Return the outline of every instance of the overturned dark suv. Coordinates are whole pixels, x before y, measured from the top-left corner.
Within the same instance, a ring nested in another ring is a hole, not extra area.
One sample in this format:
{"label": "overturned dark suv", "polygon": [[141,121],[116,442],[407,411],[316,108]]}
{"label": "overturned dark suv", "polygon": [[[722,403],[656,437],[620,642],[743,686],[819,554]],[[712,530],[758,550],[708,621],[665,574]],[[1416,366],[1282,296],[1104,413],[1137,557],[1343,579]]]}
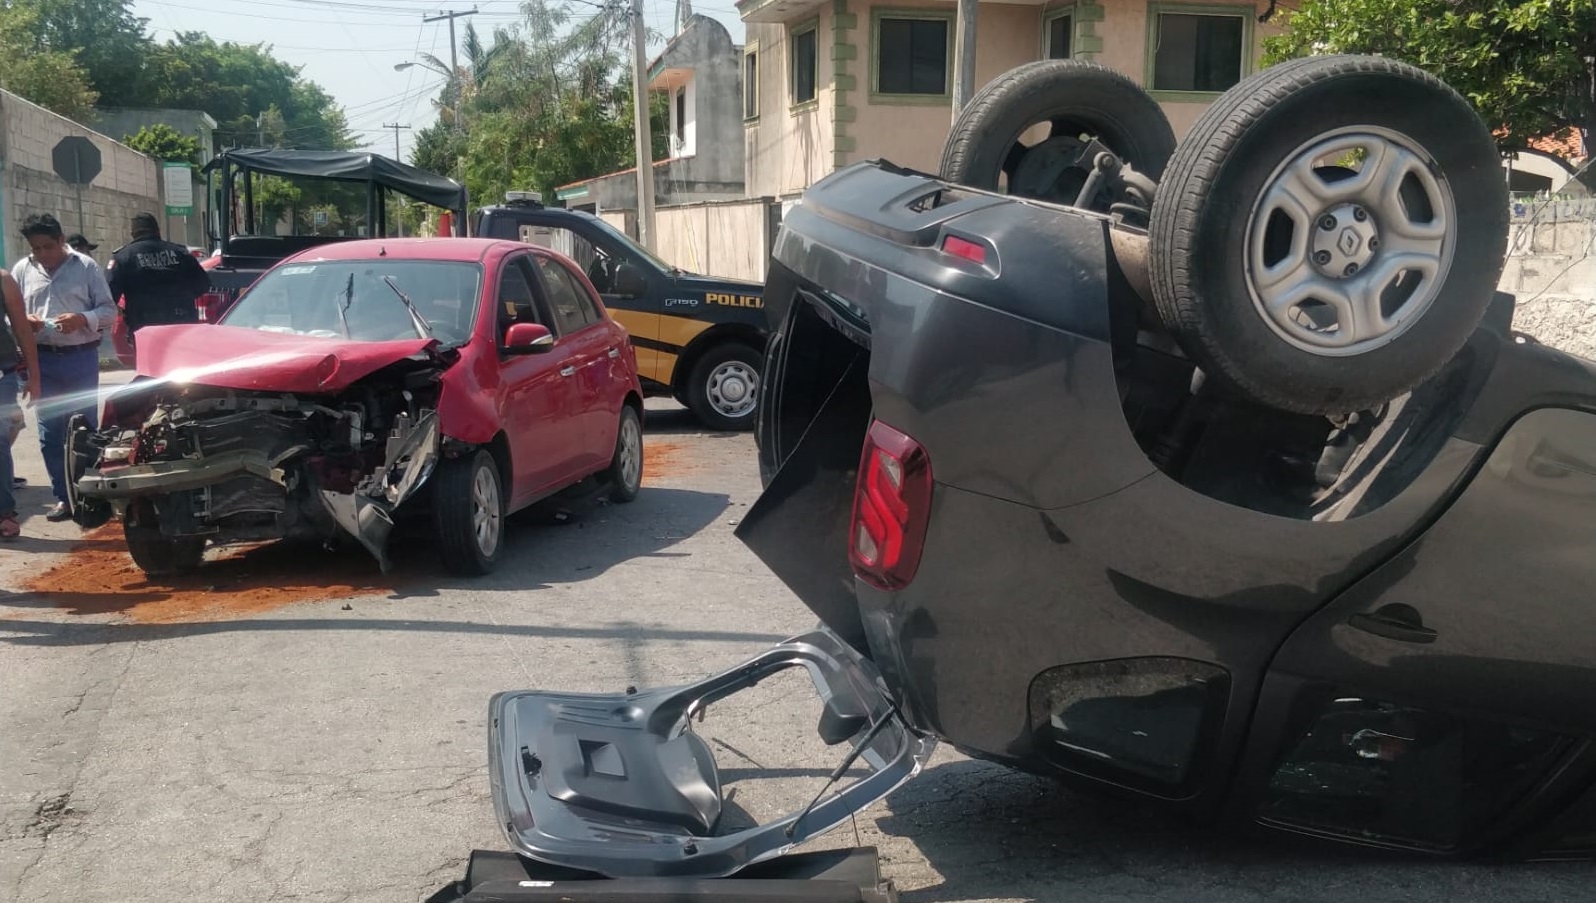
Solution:
{"label": "overturned dark suv", "polygon": [[[1596,664],[1589,597],[1596,582],[1596,366],[1512,332],[1514,298],[1494,291],[1503,265],[1509,204],[1492,136],[1460,96],[1423,72],[1389,60],[1328,55],[1267,68],[1220,97],[1178,146],[1157,105],[1130,81],[1092,64],[1057,60],[1020,67],[977,94],[953,130],[938,177],[875,161],[848,166],[813,185],[784,221],[763,295],[772,331],[756,432],[765,487],[737,534],[820,618],[823,626],[695,686],[605,696],[506,692],[492,702],[495,797],[510,842],[526,856],[610,875],[725,875],[785,850],[913,775],[937,739],[975,756],[1178,807],[1203,820],[1264,826],[1362,844],[1462,856],[1587,857],[1596,851]],[[732,834],[719,831],[715,762],[686,726],[696,709],[780,667],[806,667],[825,702],[821,734],[869,765],[869,774],[781,822]]]}

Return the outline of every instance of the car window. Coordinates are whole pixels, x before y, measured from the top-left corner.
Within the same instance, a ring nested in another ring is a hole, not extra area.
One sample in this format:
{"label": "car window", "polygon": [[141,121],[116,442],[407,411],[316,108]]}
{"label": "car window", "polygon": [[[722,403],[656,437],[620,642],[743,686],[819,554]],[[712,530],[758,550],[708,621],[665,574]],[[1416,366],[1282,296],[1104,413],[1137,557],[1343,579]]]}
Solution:
{"label": "car window", "polygon": [[568,334],[599,320],[597,310],[586,290],[563,264],[550,258],[539,257],[537,262],[548,290],[550,302],[562,334]]}
{"label": "car window", "polygon": [[590,242],[583,236],[568,228],[554,225],[521,225],[519,232],[523,242],[550,249],[570,258],[587,276],[600,293],[608,292],[613,279],[614,271],[619,261],[604,249]]}
{"label": "car window", "polygon": [[497,301],[501,336],[513,323],[543,323],[543,318],[539,317],[526,257],[522,256],[508,261],[501,272]]}

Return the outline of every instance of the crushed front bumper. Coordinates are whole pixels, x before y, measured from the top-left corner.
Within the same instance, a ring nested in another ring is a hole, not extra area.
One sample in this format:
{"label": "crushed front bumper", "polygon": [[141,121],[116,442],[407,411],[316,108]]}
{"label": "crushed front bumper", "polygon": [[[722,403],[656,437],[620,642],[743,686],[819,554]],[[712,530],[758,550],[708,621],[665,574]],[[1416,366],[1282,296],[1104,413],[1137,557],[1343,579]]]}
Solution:
{"label": "crushed front bumper", "polygon": [[[723,877],[775,856],[826,832],[917,774],[935,748],[935,740],[912,731],[897,711],[873,665],[828,630],[821,629],[785,641],[736,666],[687,686],[612,694],[582,694],[527,691],[498,693],[490,700],[489,727],[490,778],[497,818],[513,848],[531,859],[617,878],[659,876]],[[723,801],[717,768],[707,743],[688,729],[691,716],[707,705],[751,687],[779,671],[797,666],[807,670],[824,706],[818,731],[830,745],[850,741],[854,751],[832,775],[838,778],[857,757],[870,773],[773,822],[725,834],[717,832]]]}

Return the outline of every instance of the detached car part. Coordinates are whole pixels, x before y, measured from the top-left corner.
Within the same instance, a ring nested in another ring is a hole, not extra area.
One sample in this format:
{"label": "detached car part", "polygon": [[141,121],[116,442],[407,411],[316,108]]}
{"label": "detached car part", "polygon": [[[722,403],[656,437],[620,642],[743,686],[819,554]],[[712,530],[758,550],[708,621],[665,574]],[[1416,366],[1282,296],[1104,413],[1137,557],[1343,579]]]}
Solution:
{"label": "detached car part", "polygon": [[[909,729],[883,688],[874,667],[826,630],[795,637],[716,675],[684,687],[610,694],[507,692],[494,695],[489,706],[490,779],[495,810],[509,842],[519,853],[539,861],[614,877],[675,876],[719,877],[776,856],[832,828],[917,773],[934,749],[935,742]],[[809,806],[766,824],[726,834],[718,830],[723,800],[715,760],[707,742],[690,731],[690,719],[704,707],[795,666],[807,670],[824,705],[818,732],[831,745],[852,744],[831,779]],[[871,773],[825,795],[856,760],[865,764]]]}

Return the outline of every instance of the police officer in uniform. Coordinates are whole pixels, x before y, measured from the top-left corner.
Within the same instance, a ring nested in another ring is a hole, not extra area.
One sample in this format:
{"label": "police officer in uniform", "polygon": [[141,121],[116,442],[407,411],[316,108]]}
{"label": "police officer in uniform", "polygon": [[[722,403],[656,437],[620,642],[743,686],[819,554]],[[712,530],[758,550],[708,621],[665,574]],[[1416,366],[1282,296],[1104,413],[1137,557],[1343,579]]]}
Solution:
{"label": "police officer in uniform", "polygon": [[162,240],[157,219],[151,213],[137,213],[131,220],[131,242],[114,251],[108,270],[108,282],[112,297],[124,298],[124,313],[131,343],[137,331],[144,326],[196,322],[195,301],[210,288],[209,277],[185,245]]}

